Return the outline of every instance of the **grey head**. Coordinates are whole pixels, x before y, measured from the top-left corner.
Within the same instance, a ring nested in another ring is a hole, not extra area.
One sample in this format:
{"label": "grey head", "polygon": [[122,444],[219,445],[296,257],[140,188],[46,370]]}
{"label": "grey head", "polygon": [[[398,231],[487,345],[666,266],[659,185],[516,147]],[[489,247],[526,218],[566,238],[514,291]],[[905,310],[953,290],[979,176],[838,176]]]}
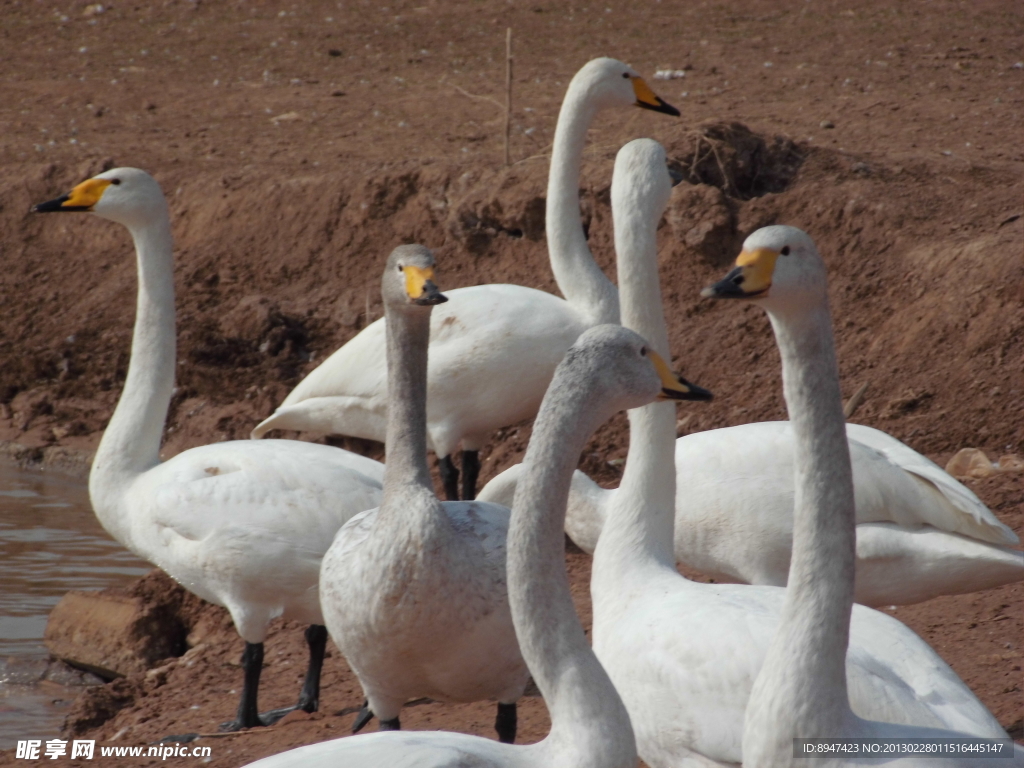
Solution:
{"label": "grey head", "polygon": [[435,258],[431,250],[421,245],[411,244],[396,247],[389,256],[382,280],[382,295],[385,305],[392,309],[434,306],[448,300],[440,291],[434,281]]}
{"label": "grey head", "polygon": [[671,371],[667,364],[638,333],[621,326],[608,324],[594,327],[583,333],[567,353],[555,377],[563,381],[567,379],[577,385],[583,382],[599,391],[601,399],[607,403],[610,413],[643,406],[659,400],[709,400],[712,396],[710,392],[685,380]]}

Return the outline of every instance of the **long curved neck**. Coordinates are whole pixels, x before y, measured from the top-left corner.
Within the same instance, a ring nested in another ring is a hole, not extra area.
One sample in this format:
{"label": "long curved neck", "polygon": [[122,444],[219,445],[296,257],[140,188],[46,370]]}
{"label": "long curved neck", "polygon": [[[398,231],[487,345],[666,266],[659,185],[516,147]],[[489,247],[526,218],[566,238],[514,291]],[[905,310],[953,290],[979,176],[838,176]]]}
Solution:
{"label": "long curved neck", "polygon": [[421,309],[396,309],[385,304],[388,388],[387,392],[388,414],[385,444],[386,456],[382,510],[389,507],[387,502],[394,494],[406,491],[411,487],[424,488],[432,494],[433,488],[427,464],[426,423],[426,389],[430,319],[430,311]]}
{"label": "long curved neck", "polygon": [[137,306],[129,367],[120,398],[97,450],[90,475],[90,494],[100,520],[114,536],[122,539],[124,521],[109,519],[116,502],[114,496],[125,481],[159,464],[159,453],[163,429],[174,385],[176,344],[173,268],[173,247],[168,214],[165,207],[147,223],[128,227],[135,244],[138,274]]}
{"label": "long curved neck", "polygon": [[777,748],[791,757],[791,737],[841,735],[841,727],[850,714],[845,666],[853,599],[855,559],[855,516],[852,476],[828,301],[824,299],[816,306],[797,314],[769,313],[782,357],[784,394],[794,434],[795,488],[793,548],[782,619],[755,686],[747,712],[748,724],[752,716],[767,717],[783,742]]}
{"label": "long curved neck", "polygon": [[[673,544],[676,484],[674,456],[675,442],[675,405],[671,403],[653,403],[642,408],[629,410],[630,440],[624,474],[594,555],[593,588],[601,589],[601,583],[614,590],[621,586],[622,575],[641,566],[669,567],[675,574],[675,561]],[[644,210],[630,196],[622,203],[614,196],[615,236],[623,325],[642,335],[665,360],[671,360],[661,297],[657,255],[656,231],[662,210]]]}
{"label": "long curved neck", "polygon": [[587,439],[606,416],[592,392],[558,371],[535,421],[532,437],[523,463],[522,480],[517,488],[508,537],[507,571],[510,607],[522,653],[550,711],[552,722],[551,741],[594,752],[589,760],[578,762],[593,766],[635,764],[635,748],[628,714],[604,669],[596,659],[576,616],[565,568],[564,533],[565,512],[572,475]]}
{"label": "long curved neck", "polygon": [[556,283],[568,302],[593,324],[619,323],[619,303],[616,288],[597,265],[589,248],[581,223],[579,187],[583,150],[587,131],[597,111],[586,91],[586,83],[575,79],[570,85],[560,111],[554,138],[546,201],[546,234],[550,260]]}

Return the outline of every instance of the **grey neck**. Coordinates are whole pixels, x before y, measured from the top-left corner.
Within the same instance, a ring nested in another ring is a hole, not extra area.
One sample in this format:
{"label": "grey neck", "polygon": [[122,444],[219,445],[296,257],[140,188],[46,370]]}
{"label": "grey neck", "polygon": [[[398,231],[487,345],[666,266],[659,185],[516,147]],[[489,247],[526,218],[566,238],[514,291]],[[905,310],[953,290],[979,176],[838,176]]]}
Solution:
{"label": "grey neck", "polygon": [[790,711],[774,713],[784,721],[793,716],[794,702],[800,702],[795,727],[836,734],[849,713],[845,664],[853,599],[855,567],[855,513],[852,476],[829,308],[826,298],[818,306],[792,313],[769,312],[782,357],[784,394],[794,434],[795,492],[793,548],[782,618],[754,692]]}
{"label": "grey neck", "polygon": [[552,270],[559,288],[566,300],[592,324],[619,323],[618,294],[616,288],[597,265],[589,248],[581,223],[579,188],[583,149],[587,131],[597,111],[587,96],[585,87],[575,80],[571,84],[561,107],[554,137],[546,205],[546,234]]}
{"label": "grey neck", "polygon": [[[552,739],[570,739],[573,746],[595,752],[591,765],[623,764],[621,751],[633,744],[628,714],[604,670],[595,657],[576,616],[565,568],[564,533],[565,512],[572,475],[587,438],[608,417],[593,386],[575,377],[563,366],[558,370],[537,417],[516,494],[508,540],[508,577],[510,605],[522,652],[552,715]],[[625,762],[636,760],[627,754]]]}
{"label": "grey neck", "polygon": [[433,487],[427,464],[426,423],[426,387],[431,307],[405,307],[398,309],[385,303],[388,389],[387,393],[388,413],[385,445],[386,455],[384,482],[384,502],[399,489],[407,489],[411,486],[423,487],[433,494]]}

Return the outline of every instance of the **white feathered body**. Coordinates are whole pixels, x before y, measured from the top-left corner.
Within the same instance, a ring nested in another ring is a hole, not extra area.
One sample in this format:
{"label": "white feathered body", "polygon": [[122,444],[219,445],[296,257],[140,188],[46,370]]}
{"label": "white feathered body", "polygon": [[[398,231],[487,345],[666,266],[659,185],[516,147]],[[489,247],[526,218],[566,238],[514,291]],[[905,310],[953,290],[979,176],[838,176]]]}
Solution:
{"label": "white feathered body", "polygon": [[[694,584],[666,570],[663,574],[649,573],[642,579],[620,579],[614,599],[597,604],[603,598],[595,591],[595,614],[602,611],[604,626],[615,626],[615,632],[604,634],[596,622],[593,635],[594,649],[628,708],[642,759],[653,768],[679,765],[674,757],[692,750],[723,765],[740,764],[743,715],[753,684],[780,620],[785,590],[775,587]],[[942,728],[991,738],[1006,738],[1002,728],[970,690],[925,642],[896,619],[860,605],[854,607],[847,670],[852,709],[861,717],[892,723]]]}
{"label": "white feathered body", "polygon": [[[427,392],[427,446],[441,457],[453,453],[461,440],[464,449],[477,450],[494,429],[534,417],[555,368],[577,337],[591,324],[565,300],[543,291],[511,284],[488,284],[445,291],[449,301],[436,307],[431,315]],[[252,431],[255,438],[274,428],[337,433],[383,442],[386,428],[386,386],[385,327],[383,317],[367,327],[314,370],[290,393],[276,412]]]}
{"label": "white feathered body", "polygon": [[[538,746],[509,745],[465,734],[437,731],[393,731],[389,732],[364,734],[312,744],[267,757],[250,764],[246,768],[369,768],[374,765],[383,768],[476,768],[530,766],[545,764],[536,760],[544,750]],[[565,765],[555,762],[549,765]]]}
{"label": "white feathered body", "polygon": [[321,594],[327,628],[362,683],[372,710],[381,720],[393,719],[406,700],[424,696],[443,701],[467,702],[490,699],[512,702],[521,695],[529,676],[517,643],[508,602],[505,569],[505,545],[510,511],[496,505],[477,502],[439,502],[426,489],[409,488],[410,506],[430,506],[430,512],[410,511],[409,535],[396,534],[394,526],[384,524],[377,508],[356,516],[339,531],[322,563]]}
{"label": "white feathered body", "polygon": [[[967,593],[1024,579],[1024,553],[1011,547],[1019,542],[1014,532],[998,520],[976,495],[929,460],[885,433],[863,425],[846,425],[853,469],[857,522],[857,603],[874,606],[912,604],[944,594]],[[786,584],[792,543],[793,477],[793,435],[788,421],[755,423],[691,434],[675,441],[676,486],[675,549],[677,561],[722,581],[781,586]],[[575,472],[566,519],[566,533],[584,550],[592,554],[616,491],[602,489],[581,472]],[[500,504],[510,504],[519,472],[515,466],[493,479],[480,493],[478,498]]]}
{"label": "white feathered body", "polygon": [[235,441],[196,447],[131,478],[128,485],[94,472],[90,490],[97,515],[112,534],[138,555],[160,567],[190,591],[208,601],[228,608],[242,638],[251,643],[263,642],[267,621],[280,615],[306,623],[323,624],[317,590],[320,561],[338,529],[354,515],[381,502],[383,464],[336,448],[303,442],[274,440],[261,442]]}

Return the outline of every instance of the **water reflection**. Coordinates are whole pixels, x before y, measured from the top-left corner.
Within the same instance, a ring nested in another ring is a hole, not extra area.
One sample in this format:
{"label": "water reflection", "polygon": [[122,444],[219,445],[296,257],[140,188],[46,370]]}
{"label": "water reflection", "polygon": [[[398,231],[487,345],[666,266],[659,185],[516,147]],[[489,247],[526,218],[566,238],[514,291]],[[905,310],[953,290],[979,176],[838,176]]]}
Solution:
{"label": "water reflection", "polygon": [[102,529],[91,510],[84,481],[53,474],[31,472],[0,464],[0,749],[10,748],[17,737],[47,738],[57,735],[68,704],[78,692],[48,681],[33,685],[23,685],[27,670],[43,666],[47,655],[42,639],[48,613],[69,589],[98,589],[127,582],[147,572],[148,566],[126,551]]}

